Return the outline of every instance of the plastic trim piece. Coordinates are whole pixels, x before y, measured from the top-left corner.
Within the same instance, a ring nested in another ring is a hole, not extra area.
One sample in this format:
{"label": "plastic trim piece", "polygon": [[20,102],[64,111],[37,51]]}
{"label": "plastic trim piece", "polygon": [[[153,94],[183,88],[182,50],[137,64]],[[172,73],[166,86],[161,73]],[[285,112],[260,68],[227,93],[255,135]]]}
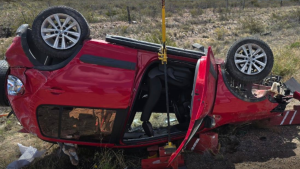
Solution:
{"label": "plastic trim piece", "polygon": [[[152,43],[144,41],[140,41],[133,39],[120,36],[116,36],[108,35],[106,37],[106,41],[112,43],[118,44],[133,48],[145,50],[147,51],[158,52],[161,47],[161,45],[160,44]],[[167,53],[171,55],[186,57],[196,59],[198,59],[205,55],[205,53],[200,51],[188,50],[174,47],[168,46],[167,47]]]}
{"label": "plastic trim piece", "polygon": [[87,55],[82,55],[79,60],[85,63],[94,64],[104,66],[113,67],[118,68],[131,70],[135,70],[136,66],[136,64],[132,62],[124,61],[108,58],[103,57],[99,56]]}

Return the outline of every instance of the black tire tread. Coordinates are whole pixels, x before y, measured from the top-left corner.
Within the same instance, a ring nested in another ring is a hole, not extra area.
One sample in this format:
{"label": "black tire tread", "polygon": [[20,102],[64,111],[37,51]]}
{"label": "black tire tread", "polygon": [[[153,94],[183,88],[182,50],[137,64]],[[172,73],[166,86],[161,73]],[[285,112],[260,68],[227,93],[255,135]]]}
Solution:
{"label": "black tire tread", "polygon": [[6,90],[7,78],[9,67],[8,63],[4,60],[0,60],[0,106],[9,106],[9,102],[7,96]]}

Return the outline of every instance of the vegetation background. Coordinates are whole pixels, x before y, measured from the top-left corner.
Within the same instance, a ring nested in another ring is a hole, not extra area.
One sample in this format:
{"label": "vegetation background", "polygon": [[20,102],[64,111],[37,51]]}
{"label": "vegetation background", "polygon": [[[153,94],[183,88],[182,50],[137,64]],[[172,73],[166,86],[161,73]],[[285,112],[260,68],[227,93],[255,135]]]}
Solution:
{"label": "vegetation background", "polygon": [[[191,49],[193,43],[199,43],[206,47],[211,46],[217,58],[225,58],[230,45],[235,41],[241,38],[252,36],[257,37],[267,42],[273,51],[275,59],[275,64],[272,73],[283,76],[285,80],[293,76],[300,82],[300,0],[166,0],[168,45]],[[22,24],[26,23],[31,25],[38,13],[51,6],[64,5],[74,8],[83,14],[90,24],[92,38],[104,39],[106,34],[114,34],[157,43],[160,43],[161,35],[161,0],[155,0],[37,0],[0,0],[0,59],[4,58],[7,49],[11,43],[17,28]],[[24,142],[24,144],[31,145],[40,149],[48,149],[46,156],[48,158],[43,158],[38,160],[28,168],[64,168],[70,165],[67,156],[61,160],[57,160],[54,152],[57,148],[57,145],[49,149],[51,144],[42,141],[31,135],[17,133],[17,129],[21,129],[15,117],[9,120],[0,117],[0,168],[4,168],[12,161],[17,159],[19,155],[16,145],[17,142]],[[83,161],[78,168],[124,168],[127,166],[139,166],[139,161],[143,156],[136,152],[132,155],[121,151],[105,149],[101,152],[89,149],[85,149],[80,152]],[[128,24],[128,17],[127,8],[129,7],[132,23]],[[8,112],[10,109],[3,109],[3,112]]]}

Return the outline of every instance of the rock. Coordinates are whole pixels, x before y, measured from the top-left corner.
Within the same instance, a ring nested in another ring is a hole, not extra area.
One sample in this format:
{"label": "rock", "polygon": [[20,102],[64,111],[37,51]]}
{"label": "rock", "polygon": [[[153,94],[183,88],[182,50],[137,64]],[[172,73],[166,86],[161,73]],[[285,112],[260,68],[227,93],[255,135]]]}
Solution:
{"label": "rock", "polygon": [[208,39],[209,37],[210,36],[204,35],[201,37]]}
{"label": "rock", "polygon": [[265,33],[261,33],[261,37],[262,36],[272,35],[272,32],[267,32]]}

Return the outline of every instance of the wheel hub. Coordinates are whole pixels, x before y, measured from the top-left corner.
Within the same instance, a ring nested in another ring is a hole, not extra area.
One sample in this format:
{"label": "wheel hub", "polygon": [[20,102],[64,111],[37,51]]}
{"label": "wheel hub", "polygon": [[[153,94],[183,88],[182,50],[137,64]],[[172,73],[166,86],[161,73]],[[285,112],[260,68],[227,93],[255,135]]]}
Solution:
{"label": "wheel hub", "polygon": [[240,47],[237,50],[234,57],[235,64],[238,70],[244,74],[249,75],[255,75],[263,71],[267,64],[267,57],[265,51],[259,46],[255,44],[245,44]]}
{"label": "wheel hub", "polygon": [[55,49],[58,49],[63,50],[71,48],[77,44],[79,42],[81,34],[81,30],[80,26],[76,20],[72,17],[66,14],[57,13],[57,14],[50,15],[50,16],[46,18],[42,24],[41,29],[41,35],[45,43],[49,46]]}

